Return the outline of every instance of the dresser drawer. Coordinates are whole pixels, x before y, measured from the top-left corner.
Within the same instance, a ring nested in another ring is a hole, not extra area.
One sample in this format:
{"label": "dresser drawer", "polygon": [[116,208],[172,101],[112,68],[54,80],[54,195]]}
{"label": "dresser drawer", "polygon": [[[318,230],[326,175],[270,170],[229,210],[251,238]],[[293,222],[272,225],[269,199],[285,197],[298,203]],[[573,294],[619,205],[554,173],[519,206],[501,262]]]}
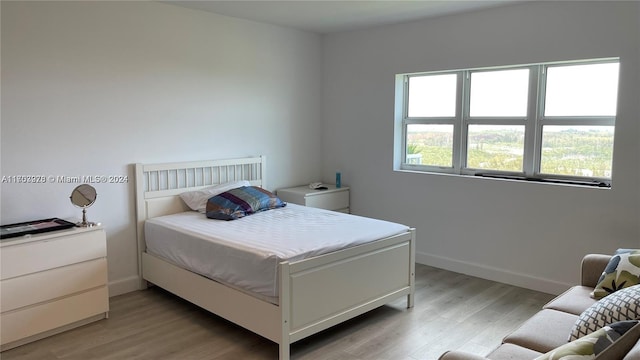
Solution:
{"label": "dresser drawer", "polygon": [[16,244],[2,247],[0,251],[1,261],[1,280],[7,279],[23,275],[55,268],[71,264],[99,258],[106,256],[106,246],[104,230],[100,229],[93,231],[86,231],[75,234],[66,232],[64,236],[50,237],[43,240]]}
{"label": "dresser drawer", "polygon": [[53,269],[48,271],[33,273],[28,275],[16,277],[0,281],[0,313],[36,304],[42,302],[99,287],[107,284],[107,258],[93,260]]}
{"label": "dresser drawer", "polygon": [[106,286],[100,288],[68,297],[63,298],[59,300],[8,312],[1,314],[0,325],[0,343],[5,344],[31,336],[47,331],[51,329],[63,326],[103,313],[108,312],[108,291]]}
{"label": "dresser drawer", "polygon": [[309,195],[305,197],[305,205],[311,207],[326,209],[331,210],[336,210],[350,207],[349,206],[349,191],[340,191],[338,192],[334,192],[322,194],[317,194]]}

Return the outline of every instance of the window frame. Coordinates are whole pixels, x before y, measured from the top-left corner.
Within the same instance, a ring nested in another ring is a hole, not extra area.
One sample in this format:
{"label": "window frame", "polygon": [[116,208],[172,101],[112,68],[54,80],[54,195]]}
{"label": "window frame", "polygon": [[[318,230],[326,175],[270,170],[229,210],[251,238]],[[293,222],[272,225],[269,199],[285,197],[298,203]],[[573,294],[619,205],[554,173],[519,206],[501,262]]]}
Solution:
{"label": "window frame", "polygon": [[[473,176],[480,176],[584,185],[593,185],[610,188],[612,179],[607,177],[549,174],[541,173],[542,149],[542,132],[544,126],[611,126],[615,128],[617,114],[613,116],[544,116],[547,79],[547,68],[608,63],[620,63],[620,58],[613,57],[596,59],[481,68],[457,70],[436,71],[400,74],[396,75],[396,105],[395,114],[397,131],[394,161],[396,170],[438,173]],[[470,117],[470,105],[471,77],[472,73],[515,69],[529,69],[529,77],[526,116],[500,117]],[[524,125],[523,171],[510,171],[472,168],[467,166],[467,158],[469,125]],[[409,97],[409,81],[411,77],[453,74],[457,76],[455,117],[408,117]],[[413,124],[431,125],[440,124],[453,125],[452,167],[407,163],[407,126]]]}

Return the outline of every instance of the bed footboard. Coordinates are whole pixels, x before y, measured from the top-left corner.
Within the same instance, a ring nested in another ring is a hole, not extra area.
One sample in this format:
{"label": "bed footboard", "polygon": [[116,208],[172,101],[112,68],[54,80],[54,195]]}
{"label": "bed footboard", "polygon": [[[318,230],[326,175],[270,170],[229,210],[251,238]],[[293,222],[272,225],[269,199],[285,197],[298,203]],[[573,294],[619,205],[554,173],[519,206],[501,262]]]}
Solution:
{"label": "bed footboard", "polygon": [[376,308],[401,297],[407,296],[407,307],[413,307],[415,268],[415,230],[411,228],[410,232],[368,244],[293,263],[282,263],[280,269],[280,305],[282,312],[283,338],[280,344],[280,360],[287,360],[289,356],[289,344]]}
{"label": "bed footboard", "polygon": [[185,299],[279,344],[279,360],[290,360],[290,344],[402,297],[407,296],[407,307],[413,307],[415,268],[415,230],[411,228],[409,232],[374,242],[291,263],[285,261],[279,265],[280,305],[274,305],[181,268],[153,255],[143,254],[143,278]]}

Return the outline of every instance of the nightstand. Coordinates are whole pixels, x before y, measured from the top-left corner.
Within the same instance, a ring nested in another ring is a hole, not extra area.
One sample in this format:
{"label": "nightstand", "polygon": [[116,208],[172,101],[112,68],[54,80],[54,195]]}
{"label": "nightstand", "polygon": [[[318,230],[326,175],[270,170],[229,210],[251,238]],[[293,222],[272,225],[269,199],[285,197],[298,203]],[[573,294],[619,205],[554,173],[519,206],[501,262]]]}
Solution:
{"label": "nightstand", "polygon": [[107,317],[109,306],[107,280],[106,236],[104,229],[100,226],[81,228],[79,227],[35,235],[5,239],[0,242],[1,271],[0,276],[0,349],[5,350]]}
{"label": "nightstand", "polygon": [[349,213],[349,187],[344,187],[336,188],[334,185],[322,184],[329,189],[323,190],[318,190],[310,189],[307,185],[289,188],[279,189],[276,193],[279,198],[283,201],[301,205]]}

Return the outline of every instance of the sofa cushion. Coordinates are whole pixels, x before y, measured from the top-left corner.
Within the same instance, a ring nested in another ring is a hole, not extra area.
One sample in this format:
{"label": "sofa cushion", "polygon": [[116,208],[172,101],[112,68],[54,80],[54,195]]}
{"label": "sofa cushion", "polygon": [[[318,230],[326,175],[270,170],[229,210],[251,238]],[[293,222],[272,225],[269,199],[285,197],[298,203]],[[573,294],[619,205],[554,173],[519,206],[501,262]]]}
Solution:
{"label": "sofa cushion", "polygon": [[578,315],[582,314],[585,310],[598,301],[590,297],[590,294],[593,290],[593,288],[584,286],[574,286],[546,304],[543,308],[548,309],[552,309]]}
{"label": "sofa cushion", "polygon": [[600,300],[587,309],[581,314],[571,330],[569,341],[572,341],[597,330],[608,324],[619,321],[640,319],[640,285],[636,285],[618,291]]}
{"label": "sofa cushion", "polygon": [[629,287],[640,283],[640,250],[636,249],[618,249],[607,265],[598,282],[592,294],[594,298],[599,299],[623,288]]}
{"label": "sofa cushion", "polygon": [[545,353],[555,348],[567,343],[567,337],[579,316],[551,309],[543,309],[537,313],[504,339],[503,342],[518,345],[541,353]]}
{"label": "sofa cushion", "polygon": [[[572,341],[552,350],[534,360],[569,360],[578,358],[586,360],[591,359],[618,359],[621,357],[610,357],[615,354],[610,353],[605,357],[600,357],[606,349],[617,347],[624,335],[634,326],[639,323],[636,321],[626,321],[615,323],[604,327],[594,332]],[[629,347],[625,348],[628,352]],[[619,350],[624,352],[624,349]]]}
{"label": "sofa cushion", "polygon": [[487,354],[487,358],[491,360],[531,360],[543,354],[514,344],[504,343],[488,355]]}

